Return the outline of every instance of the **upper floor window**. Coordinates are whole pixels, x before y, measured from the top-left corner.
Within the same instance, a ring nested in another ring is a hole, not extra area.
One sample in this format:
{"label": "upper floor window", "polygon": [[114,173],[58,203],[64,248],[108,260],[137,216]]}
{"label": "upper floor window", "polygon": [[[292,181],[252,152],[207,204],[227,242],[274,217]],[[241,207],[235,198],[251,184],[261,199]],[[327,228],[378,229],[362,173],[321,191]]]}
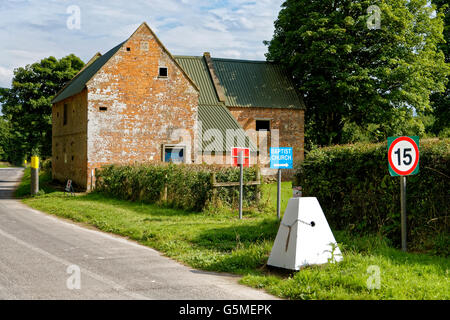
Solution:
{"label": "upper floor window", "polygon": [[168,76],[168,68],[166,67],[159,67],[159,72],[158,77],[163,78],[167,78]]}

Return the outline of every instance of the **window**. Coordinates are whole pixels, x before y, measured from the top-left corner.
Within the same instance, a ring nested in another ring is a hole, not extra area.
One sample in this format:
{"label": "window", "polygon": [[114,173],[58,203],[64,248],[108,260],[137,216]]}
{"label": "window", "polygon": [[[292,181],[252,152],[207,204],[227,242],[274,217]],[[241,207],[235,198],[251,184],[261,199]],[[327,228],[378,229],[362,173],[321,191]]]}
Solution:
{"label": "window", "polygon": [[269,120],[256,120],[256,131],[270,131],[270,127],[271,121]]}
{"label": "window", "polygon": [[126,49],[127,52],[130,52],[131,50],[130,46],[129,48],[128,46]]}
{"label": "window", "polygon": [[64,104],[63,111],[63,125],[66,125],[67,124],[68,112],[68,105],[66,104]]}
{"label": "window", "polygon": [[163,152],[163,157],[164,162],[179,163],[184,163],[185,161],[185,147],[165,146],[164,145]]}
{"label": "window", "polygon": [[109,109],[106,107],[100,107],[99,110],[102,111],[106,111]]}
{"label": "window", "polygon": [[168,76],[168,68],[166,67],[159,67],[159,74],[158,76],[162,78],[167,78]]}

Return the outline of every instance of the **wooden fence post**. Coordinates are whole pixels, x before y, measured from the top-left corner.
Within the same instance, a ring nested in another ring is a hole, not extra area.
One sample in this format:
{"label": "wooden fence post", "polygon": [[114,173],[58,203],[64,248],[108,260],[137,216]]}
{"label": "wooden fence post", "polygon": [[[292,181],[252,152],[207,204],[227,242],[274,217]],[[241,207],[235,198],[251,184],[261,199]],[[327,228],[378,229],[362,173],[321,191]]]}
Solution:
{"label": "wooden fence post", "polygon": [[217,195],[216,178],[216,174],[214,171],[211,176],[211,183],[213,191],[212,198],[212,203],[215,204],[217,203]]}

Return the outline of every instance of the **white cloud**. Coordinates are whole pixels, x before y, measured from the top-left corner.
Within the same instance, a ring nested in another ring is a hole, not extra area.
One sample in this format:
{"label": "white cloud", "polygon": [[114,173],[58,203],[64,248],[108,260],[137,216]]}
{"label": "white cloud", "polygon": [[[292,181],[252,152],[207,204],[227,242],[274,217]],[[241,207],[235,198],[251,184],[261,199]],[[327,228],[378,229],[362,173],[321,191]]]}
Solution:
{"label": "white cloud", "polygon": [[[247,0],[135,0],[131,1],[107,0],[90,1],[86,0],[47,0],[44,6],[41,0],[0,0],[0,85],[9,85],[13,69],[34,62],[51,55],[60,57],[73,53],[86,61],[96,52],[105,52],[130,36],[137,26],[146,21],[170,51],[176,55],[199,55],[208,50],[214,57],[253,59],[263,60],[266,49],[262,40],[270,40],[273,34],[273,23],[277,16],[283,0],[260,0],[252,2]],[[70,5],[78,5],[81,11],[81,30],[69,30],[65,24],[69,16],[66,11]]]}
{"label": "white cloud", "polygon": [[13,71],[12,69],[8,69],[0,66],[0,87],[10,87],[11,83],[11,80],[13,76]]}

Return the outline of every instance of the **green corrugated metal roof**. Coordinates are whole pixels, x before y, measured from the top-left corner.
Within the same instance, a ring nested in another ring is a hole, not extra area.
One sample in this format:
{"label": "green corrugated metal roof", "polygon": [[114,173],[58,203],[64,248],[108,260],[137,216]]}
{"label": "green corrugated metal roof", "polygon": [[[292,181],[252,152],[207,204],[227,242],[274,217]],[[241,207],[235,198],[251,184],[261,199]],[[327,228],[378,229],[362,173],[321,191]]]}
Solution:
{"label": "green corrugated metal roof", "polygon": [[94,61],[87,67],[69,82],[56,96],[51,103],[56,103],[61,101],[81,92],[85,87],[87,82],[99,71],[102,66],[106,64],[113,55],[120,49],[124,42],[123,42],[109,51],[104,55],[98,58]]}
{"label": "green corrugated metal roof", "polygon": [[225,91],[226,99],[226,106],[231,107],[257,107],[280,108],[304,108],[304,105],[298,96],[292,81],[286,71],[279,65],[270,62],[212,58],[217,75]]}
{"label": "green corrugated metal roof", "polygon": [[[251,140],[224,104],[219,102],[205,59],[203,57],[183,56],[176,56],[174,57],[179,64],[200,89],[198,113],[198,119],[202,124],[202,131],[203,136],[207,130],[214,129],[220,131],[223,140],[202,141],[201,149],[203,150],[207,149],[222,152],[231,152],[232,147],[249,147],[251,151],[258,151],[255,145]],[[226,141],[226,134],[227,130],[235,130],[236,137],[235,141],[231,143]],[[241,145],[243,141],[245,145]]]}
{"label": "green corrugated metal roof", "polygon": [[215,105],[220,103],[217,96],[207,65],[203,57],[187,56],[173,56],[178,63],[195,83],[199,87],[200,91],[199,101],[199,105]]}
{"label": "green corrugated metal roof", "polygon": [[[201,148],[203,151],[208,147],[209,151],[231,152],[232,147],[249,147],[252,152],[256,152],[257,148],[227,108],[223,105],[212,105],[208,106],[204,105],[199,105],[198,110],[198,118],[202,125],[202,132],[203,136]],[[206,140],[205,132],[211,129],[219,130],[222,136],[222,141],[218,138],[210,141]],[[232,141],[227,141],[227,130],[231,130],[235,130],[236,138]],[[241,145],[243,141],[245,145]]]}

